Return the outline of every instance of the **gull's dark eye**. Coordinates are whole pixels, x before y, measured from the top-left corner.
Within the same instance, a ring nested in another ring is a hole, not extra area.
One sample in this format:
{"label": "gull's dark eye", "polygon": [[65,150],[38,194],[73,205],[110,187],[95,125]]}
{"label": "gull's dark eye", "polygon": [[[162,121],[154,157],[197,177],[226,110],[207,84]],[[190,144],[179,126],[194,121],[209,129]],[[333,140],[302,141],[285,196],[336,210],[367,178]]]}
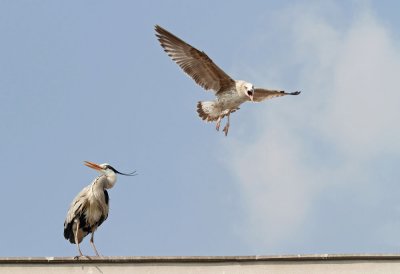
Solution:
{"label": "gull's dark eye", "polygon": [[248,91],[248,95],[251,96],[253,95],[253,92],[252,91]]}

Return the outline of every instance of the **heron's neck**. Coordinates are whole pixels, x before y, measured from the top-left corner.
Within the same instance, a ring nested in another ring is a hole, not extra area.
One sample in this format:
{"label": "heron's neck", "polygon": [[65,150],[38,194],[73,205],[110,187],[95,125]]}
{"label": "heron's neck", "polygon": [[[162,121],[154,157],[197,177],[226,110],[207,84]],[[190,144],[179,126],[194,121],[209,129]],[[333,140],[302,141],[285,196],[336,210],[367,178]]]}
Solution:
{"label": "heron's neck", "polygon": [[109,189],[113,187],[115,185],[117,177],[115,173],[108,173],[110,174],[106,174],[107,180],[106,184],[105,184],[104,188]]}

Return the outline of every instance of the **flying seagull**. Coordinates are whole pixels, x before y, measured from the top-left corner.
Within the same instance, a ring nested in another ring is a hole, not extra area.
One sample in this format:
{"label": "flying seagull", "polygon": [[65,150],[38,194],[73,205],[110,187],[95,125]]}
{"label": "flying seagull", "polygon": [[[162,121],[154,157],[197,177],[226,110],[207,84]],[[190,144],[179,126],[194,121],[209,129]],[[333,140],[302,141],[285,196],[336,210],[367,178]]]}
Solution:
{"label": "flying seagull", "polygon": [[198,84],[206,90],[213,90],[217,99],[213,101],[199,101],[197,105],[197,111],[202,120],[209,122],[216,121],[216,130],[219,130],[221,121],[226,115],[227,121],[223,131],[227,137],[230,124],[230,114],[238,110],[240,105],[247,101],[259,102],[276,97],[287,95],[298,95],[301,91],[292,92],[288,93],[284,91],[275,90],[260,88],[255,88],[253,84],[242,80],[234,80],[220,68],[208,57],[206,53],[195,48],[160,26],[155,26],[156,35],[165,52]]}

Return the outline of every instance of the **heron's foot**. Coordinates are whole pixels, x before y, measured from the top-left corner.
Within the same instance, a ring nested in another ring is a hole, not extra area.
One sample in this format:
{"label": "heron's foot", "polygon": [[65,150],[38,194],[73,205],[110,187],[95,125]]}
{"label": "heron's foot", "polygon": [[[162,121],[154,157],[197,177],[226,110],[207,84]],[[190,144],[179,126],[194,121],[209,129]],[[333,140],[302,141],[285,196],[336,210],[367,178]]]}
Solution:
{"label": "heron's foot", "polygon": [[298,95],[302,92],[300,91],[296,91],[288,94],[292,95]]}
{"label": "heron's foot", "polygon": [[91,258],[89,256],[85,255],[78,255],[73,258],[76,260],[80,259],[85,258],[90,260]]}

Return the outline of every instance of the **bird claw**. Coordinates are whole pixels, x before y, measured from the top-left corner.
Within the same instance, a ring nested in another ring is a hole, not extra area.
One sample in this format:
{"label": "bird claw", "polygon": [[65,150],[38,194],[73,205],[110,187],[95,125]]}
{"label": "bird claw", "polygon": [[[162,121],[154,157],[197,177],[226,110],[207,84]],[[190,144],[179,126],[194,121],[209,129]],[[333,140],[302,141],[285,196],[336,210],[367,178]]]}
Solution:
{"label": "bird claw", "polygon": [[85,258],[90,260],[91,258],[89,256],[85,255],[78,255],[73,258],[76,260],[77,260],[81,258]]}
{"label": "bird claw", "polygon": [[300,91],[294,91],[296,92],[292,92],[291,95],[298,95],[302,92]]}
{"label": "bird claw", "polygon": [[225,134],[226,137],[228,135],[229,125],[228,124],[224,127],[223,131]]}
{"label": "bird claw", "polygon": [[220,127],[221,120],[218,120],[216,124],[216,130],[219,131]]}

